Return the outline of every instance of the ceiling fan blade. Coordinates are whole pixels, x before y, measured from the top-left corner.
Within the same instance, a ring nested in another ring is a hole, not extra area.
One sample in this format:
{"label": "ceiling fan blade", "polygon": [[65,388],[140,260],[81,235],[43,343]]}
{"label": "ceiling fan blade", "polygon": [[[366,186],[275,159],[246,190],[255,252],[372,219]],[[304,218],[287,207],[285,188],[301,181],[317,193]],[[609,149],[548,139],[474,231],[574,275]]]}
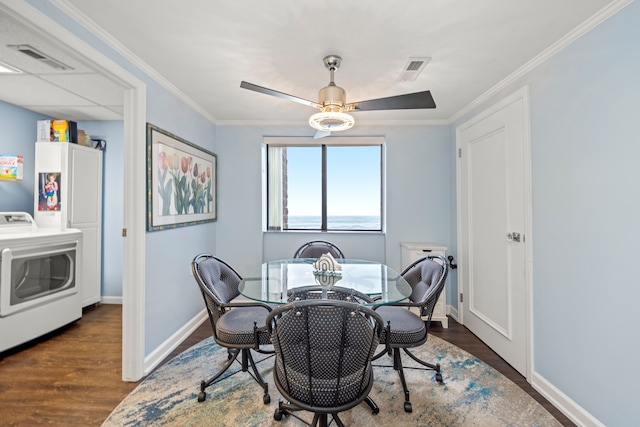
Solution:
{"label": "ceiling fan blade", "polygon": [[415,109],[436,108],[436,106],[430,91],[423,91],[414,93],[389,97],[370,100],[351,103],[347,104],[347,108],[353,108],[353,111],[393,110],[402,109]]}
{"label": "ceiling fan blade", "polygon": [[323,108],[320,104],[301,98],[297,97],[281,92],[263,87],[247,82],[241,81],[240,87],[251,90],[261,93],[292,101],[305,105],[310,106],[317,108]]}

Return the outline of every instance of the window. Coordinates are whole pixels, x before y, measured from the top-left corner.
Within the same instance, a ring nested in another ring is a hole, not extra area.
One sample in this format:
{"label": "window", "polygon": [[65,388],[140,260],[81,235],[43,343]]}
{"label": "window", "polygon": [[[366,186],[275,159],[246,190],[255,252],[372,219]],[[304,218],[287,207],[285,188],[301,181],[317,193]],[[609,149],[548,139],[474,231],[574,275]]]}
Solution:
{"label": "window", "polygon": [[312,231],[382,231],[383,146],[380,138],[356,138],[360,142],[354,145],[351,138],[330,138],[341,142],[328,144],[309,143],[305,144],[299,143],[301,138],[295,138],[295,142],[281,143],[288,138],[266,138],[266,175],[267,229],[274,231],[301,230]]}

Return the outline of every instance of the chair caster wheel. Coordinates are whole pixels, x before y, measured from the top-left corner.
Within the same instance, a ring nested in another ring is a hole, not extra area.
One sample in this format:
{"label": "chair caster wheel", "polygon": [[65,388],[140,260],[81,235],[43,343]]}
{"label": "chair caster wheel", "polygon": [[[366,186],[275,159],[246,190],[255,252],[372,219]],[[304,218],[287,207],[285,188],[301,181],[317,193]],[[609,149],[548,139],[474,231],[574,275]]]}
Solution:
{"label": "chair caster wheel", "polygon": [[404,404],[404,408],[405,412],[410,413],[412,412],[412,406],[410,402],[405,402]]}
{"label": "chair caster wheel", "polygon": [[203,391],[201,391],[198,395],[198,402],[202,402],[205,401],[206,397],[206,393]]}
{"label": "chair caster wheel", "polygon": [[265,404],[269,404],[271,401],[270,396],[268,393],[263,395],[263,403]]}
{"label": "chair caster wheel", "polygon": [[443,378],[441,373],[437,373],[436,376],[436,381],[440,383],[443,383]]}
{"label": "chair caster wheel", "polygon": [[379,413],[380,411],[379,407],[377,407],[373,409],[372,412],[374,415]]}
{"label": "chair caster wheel", "polygon": [[283,416],[282,412],[278,409],[276,409],[273,416],[274,418],[274,420],[278,421],[282,420]]}

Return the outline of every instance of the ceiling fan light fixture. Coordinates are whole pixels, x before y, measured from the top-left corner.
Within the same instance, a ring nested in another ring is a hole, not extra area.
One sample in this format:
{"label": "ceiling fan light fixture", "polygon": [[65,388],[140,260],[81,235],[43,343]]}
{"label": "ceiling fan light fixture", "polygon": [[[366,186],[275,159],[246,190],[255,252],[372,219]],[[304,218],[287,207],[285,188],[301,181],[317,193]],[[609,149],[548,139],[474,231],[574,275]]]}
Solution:
{"label": "ceiling fan light fixture", "polygon": [[317,130],[334,132],[335,131],[340,131],[350,129],[355,123],[354,119],[351,115],[340,112],[327,111],[323,112],[317,113],[310,117],[309,122],[310,126]]}

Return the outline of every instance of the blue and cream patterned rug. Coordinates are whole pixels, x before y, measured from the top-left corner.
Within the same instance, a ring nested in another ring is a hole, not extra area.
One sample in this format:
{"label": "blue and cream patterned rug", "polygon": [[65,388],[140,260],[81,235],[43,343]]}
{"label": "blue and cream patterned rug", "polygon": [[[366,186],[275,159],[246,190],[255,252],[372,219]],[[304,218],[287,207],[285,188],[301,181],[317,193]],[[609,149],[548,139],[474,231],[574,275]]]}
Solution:
{"label": "blue and cream patterned rug", "polygon": [[[406,414],[403,409],[404,398],[398,375],[392,368],[378,366],[374,369],[375,383],[370,395],[380,407],[380,413],[374,415],[364,403],[339,415],[346,426],[560,426],[559,422],[539,404],[515,384],[483,362],[462,350],[434,336],[430,336],[426,344],[414,352],[420,357],[432,363],[441,363],[444,384],[436,383],[433,371],[411,369],[405,370],[414,412]],[[246,373],[239,372],[240,364],[230,367],[231,376],[207,389],[207,399],[200,404],[197,400],[200,381],[212,375],[227,358],[226,350],[218,346],[209,338],[197,344],[161,367],[146,379],[127,397],[118,406],[103,423],[103,427],[120,426],[271,426],[287,427],[304,425],[293,417],[286,417],[281,421],[274,421],[273,414],[281,397],[272,381],[273,358],[268,358],[257,364],[264,379],[268,380],[271,403],[264,406],[261,387]],[[389,364],[392,360],[384,355],[373,364]],[[302,411],[296,414],[310,421],[311,415]],[[416,366],[408,357],[403,357],[403,364]]]}

